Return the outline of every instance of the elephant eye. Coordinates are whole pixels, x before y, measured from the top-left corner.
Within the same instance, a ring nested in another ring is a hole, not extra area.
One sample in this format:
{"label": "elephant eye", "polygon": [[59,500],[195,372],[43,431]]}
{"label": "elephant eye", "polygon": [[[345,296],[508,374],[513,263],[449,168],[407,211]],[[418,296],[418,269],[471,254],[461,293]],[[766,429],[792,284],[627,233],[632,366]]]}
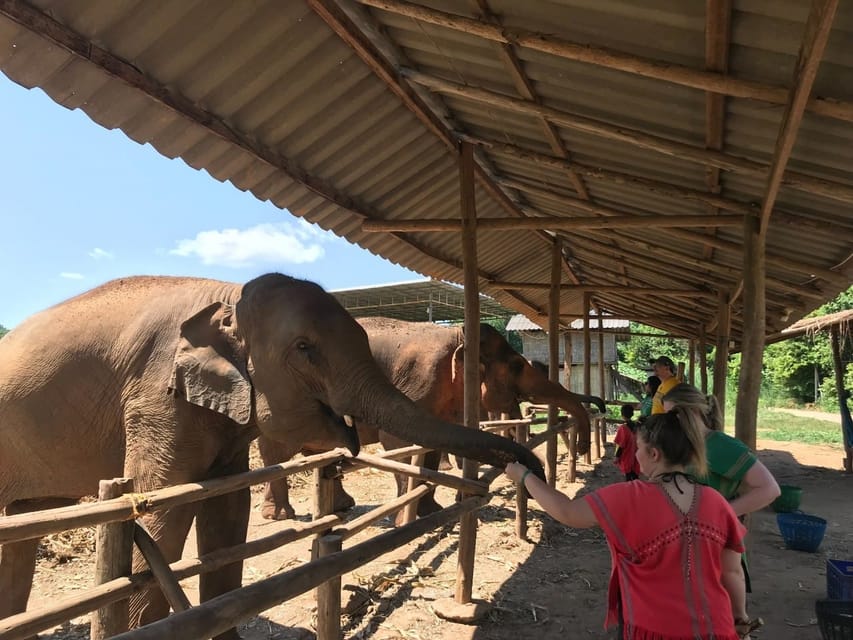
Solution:
{"label": "elephant eye", "polygon": [[299,340],[296,345],[296,349],[302,352],[306,352],[310,350],[311,346],[309,342],[305,340]]}

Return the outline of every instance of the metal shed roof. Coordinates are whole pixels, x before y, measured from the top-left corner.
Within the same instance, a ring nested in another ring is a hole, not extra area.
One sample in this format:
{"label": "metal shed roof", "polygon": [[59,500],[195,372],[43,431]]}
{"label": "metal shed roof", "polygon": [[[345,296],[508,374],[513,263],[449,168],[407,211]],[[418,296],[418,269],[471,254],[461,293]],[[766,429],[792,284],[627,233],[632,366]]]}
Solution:
{"label": "metal shed roof", "polygon": [[[520,314],[511,317],[505,329],[519,331],[541,331],[546,329]],[[627,320],[609,317],[604,317],[602,320],[602,326],[605,331],[624,333],[630,326],[630,322]],[[569,330],[574,331],[582,331],[584,327],[584,319],[573,320],[569,325]],[[599,319],[591,316],[589,325],[591,330],[597,330],[599,327]]]}
{"label": "metal shed roof", "polygon": [[[456,285],[432,280],[410,281],[412,282],[391,283],[373,286],[330,291],[354,317],[381,316],[417,322],[447,322],[460,323],[464,321],[464,289]],[[507,309],[481,293],[479,302],[481,319],[507,318],[513,314],[512,310]]]}
{"label": "metal shed roof", "polygon": [[[719,0],[710,2],[586,0],[423,0],[417,4],[395,0],[306,0],[235,2],[228,0],[1,0],[0,5],[0,70],[18,84],[41,88],[63,107],[83,109],[93,120],[256,195],[399,264],[439,280],[462,282],[462,251],[457,233],[428,231],[406,223],[459,219],[457,149],[462,139],[475,145],[480,289],[505,306],[535,318],[547,315],[551,247],[560,241],[563,277],[559,311],[565,324],[581,314],[585,291],[600,312],[620,315],[685,336],[712,330],[719,299],[731,304],[731,339],[741,340],[745,220],[758,220],[766,241],[767,333],[777,332],[853,283],[853,4],[827,0]],[[502,229],[509,217],[534,227]],[[370,224],[394,230],[369,233]]]}

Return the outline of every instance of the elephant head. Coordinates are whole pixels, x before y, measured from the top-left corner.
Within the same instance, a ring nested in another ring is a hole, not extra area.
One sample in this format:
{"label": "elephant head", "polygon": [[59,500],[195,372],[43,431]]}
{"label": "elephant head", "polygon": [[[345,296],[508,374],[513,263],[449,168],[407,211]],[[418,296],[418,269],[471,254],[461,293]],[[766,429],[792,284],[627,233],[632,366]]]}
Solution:
{"label": "elephant head", "polygon": [[539,404],[554,404],[570,413],[576,420],[578,427],[578,451],[585,454],[590,445],[590,424],[587,412],[581,402],[594,403],[604,414],[606,410],[602,398],[576,394],[549,380],[547,374],[532,366],[522,355],[515,351],[498,331],[488,324],[480,324],[480,347],[482,398],[483,408],[489,412],[518,413],[518,402],[527,401]]}
{"label": "elephant head", "polygon": [[322,447],[345,445],[355,454],[360,446],[350,420],[367,422],[403,440],[501,467],[517,459],[542,477],[542,464],[529,450],[500,437],[438,420],[419,408],[392,385],[379,368],[371,353],[365,331],[334,298],[316,284],[270,273],[245,284],[236,305],[210,305],[184,323],[171,387],[188,401],[225,414],[244,425],[253,421],[264,435],[287,444],[295,451],[306,445]]}

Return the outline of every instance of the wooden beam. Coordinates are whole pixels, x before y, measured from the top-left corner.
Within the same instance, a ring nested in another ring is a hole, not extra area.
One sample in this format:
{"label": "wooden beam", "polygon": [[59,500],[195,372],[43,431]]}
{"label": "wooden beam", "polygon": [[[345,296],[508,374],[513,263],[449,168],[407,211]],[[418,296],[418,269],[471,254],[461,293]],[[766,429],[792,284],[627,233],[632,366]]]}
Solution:
{"label": "wooden beam", "polygon": [[[401,55],[371,18],[356,5],[347,4],[341,7],[336,0],[306,0],[309,6],[355,53],[380,80],[400,99],[404,106],[436,136],[454,156],[458,150],[458,141],[450,132],[450,128],[436,112],[441,108],[427,104],[408,82],[403,80],[398,71]],[[523,214],[516,203],[497,185],[483,167],[474,162],[474,170],[477,181],[492,198],[511,215],[522,217]],[[538,232],[539,241],[550,247],[551,237],[542,232]],[[529,303],[518,299],[519,306],[530,311],[536,310]],[[579,282],[579,278],[565,265],[566,273],[572,281]],[[462,273],[462,265],[453,265]]]}
{"label": "wooden beam", "polygon": [[[433,91],[500,108],[506,111],[528,115],[551,122],[560,126],[640,148],[651,150],[672,157],[709,166],[717,177],[720,169],[755,177],[765,177],[770,169],[768,165],[721,151],[722,133],[705,130],[711,141],[704,147],[678,142],[649,134],[639,130],[613,124],[505,95],[467,84],[457,83],[409,68],[403,68],[399,71],[409,80]],[[789,171],[784,174],[782,182],[786,187],[846,202],[853,202],[853,187],[844,184]],[[708,116],[716,121],[722,119],[722,106],[726,97],[710,92],[708,100],[712,105],[713,113]],[[711,189],[712,193],[719,193],[718,189]]]}
{"label": "wooden beam", "polygon": [[765,194],[762,202],[759,235],[762,242],[766,234],[769,221],[782,182],[785,169],[790,158],[803,116],[808,104],[812,88],[825,47],[828,40],[837,7],[838,0],[813,0],[796,66],[790,95],[787,100],[765,189]]}
{"label": "wooden beam", "polygon": [[[566,230],[632,228],[742,226],[744,215],[682,215],[680,216],[624,216],[603,218],[599,217],[564,217],[544,216],[517,218],[479,218],[477,224],[477,231],[515,230]],[[462,221],[458,219],[410,219],[408,220],[366,220],[362,222],[362,232],[459,232],[462,228]]]}
{"label": "wooden beam", "polygon": [[[563,284],[559,285],[560,291],[568,291],[580,293],[633,293],[637,295],[643,295],[687,297],[717,297],[714,293],[707,291],[684,289],[670,289],[646,287],[592,285],[576,285]],[[545,283],[525,282],[513,282],[493,281],[488,283],[489,286],[502,289],[521,289],[550,290],[553,285]]]}
{"label": "wooden beam", "polygon": [[[561,271],[559,266],[562,254],[560,240],[555,238],[551,253],[551,281],[549,285],[549,308],[548,331],[549,359],[549,380],[559,385],[559,327],[561,283]],[[547,438],[546,445],[546,478],[548,485],[552,488],[556,486],[557,472],[557,436],[555,432]],[[548,407],[548,425],[557,424],[558,412],[558,406],[552,402]],[[588,433],[583,437],[588,437]]]}
{"label": "wooden beam", "polygon": [[[766,259],[768,265],[813,276],[819,277],[834,285],[845,287],[849,286],[849,280],[841,273],[792,259],[788,256],[774,256],[768,255]],[[619,211],[603,207],[589,202],[581,201],[559,193],[528,185],[524,182],[514,181],[521,188],[529,189],[533,193],[547,197],[568,207],[598,214],[616,216],[623,214]],[[728,252],[739,257],[743,255],[743,248],[740,243],[732,242],[676,228],[669,228],[664,232],[675,239],[705,244]],[[754,215],[757,209],[749,207],[747,211],[750,215]],[[508,182],[502,178],[501,182]]]}
{"label": "wooden beam", "polygon": [[[545,33],[503,29],[479,20],[435,10],[399,0],[356,0],[363,4],[420,21],[473,35],[485,39],[550,54],[562,58],[591,64],[706,91],[711,91],[729,96],[757,100],[774,104],[786,104],[788,95],[787,88],[738,78],[725,74],[691,68],[666,61],[653,60],[583,43],[576,43]],[[807,102],[807,109],[818,114],[846,121],[853,122],[853,103],[816,96]]]}
{"label": "wooden beam", "polygon": [[[536,103],[540,102],[532,83],[527,76],[521,62],[510,44],[498,44],[497,50],[500,58],[518,92],[524,99]],[[570,154],[554,126],[546,118],[538,118],[543,133],[552,150],[557,156],[569,159]],[[568,177],[570,182],[580,198],[587,200],[591,198],[581,177],[575,171],[567,171]],[[491,10],[486,0],[475,0],[474,3],[481,13],[484,20],[498,27],[502,26],[500,20]]]}

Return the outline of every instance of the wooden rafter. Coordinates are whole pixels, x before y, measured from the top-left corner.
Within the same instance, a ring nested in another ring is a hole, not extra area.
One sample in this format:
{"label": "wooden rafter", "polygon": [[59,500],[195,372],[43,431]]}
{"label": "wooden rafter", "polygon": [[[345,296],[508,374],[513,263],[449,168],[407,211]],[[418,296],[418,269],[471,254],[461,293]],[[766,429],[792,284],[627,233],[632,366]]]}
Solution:
{"label": "wooden rafter", "polygon": [[[458,83],[404,67],[401,72],[410,80],[433,91],[500,108],[509,112],[523,114],[550,121],[560,126],[656,152],[683,160],[752,177],[766,177],[771,168],[763,163],[723,152],[707,143],[705,147],[674,141],[637,130],[512,97],[478,87]],[[789,188],[845,202],[853,202],[853,187],[844,184],[790,171],[783,174],[783,185]],[[721,133],[708,131],[706,137],[714,133],[713,142],[721,141]],[[711,193],[718,193],[718,189],[711,189]]]}
{"label": "wooden rafter", "polygon": [[[536,230],[601,229],[667,227],[691,227],[736,226],[743,225],[743,215],[724,215],[718,216],[686,215],[684,216],[624,216],[607,218],[597,217],[567,217],[545,216],[517,218],[482,218],[478,220],[478,231],[511,230]],[[463,222],[459,219],[413,219],[377,220],[362,221],[362,232],[459,232]]]}
{"label": "wooden rafter", "polygon": [[[560,290],[572,292],[613,293],[634,293],[638,295],[656,295],[682,297],[716,297],[714,293],[692,289],[669,289],[650,287],[611,286],[594,284],[588,285],[578,285],[560,284]],[[502,289],[523,289],[546,290],[551,289],[551,284],[547,283],[525,282],[512,282],[490,281],[489,286]]]}
{"label": "wooden rafter", "polygon": [[[381,46],[373,43],[384,39],[379,30],[364,17],[358,18],[358,25],[354,21],[351,12],[347,12],[333,0],[307,0],[309,7],[339,36],[406,107],[416,117],[448,148],[449,152],[455,154],[459,142],[444,123],[416,92],[409,83],[401,79],[398,69],[399,64],[388,58],[392,55],[400,56],[387,41],[380,42]],[[486,172],[479,163],[475,163],[475,175],[479,184],[511,215],[520,217],[524,215],[517,206]],[[539,233],[540,241],[550,247],[552,240],[547,234]],[[576,274],[567,268],[569,278],[573,281],[580,282]],[[529,308],[529,304],[519,301],[524,307]],[[386,53],[381,55],[380,49]]]}
{"label": "wooden rafter", "polygon": [[[573,42],[547,34],[522,30],[501,29],[479,20],[435,10],[411,3],[398,0],[356,0],[363,4],[485,39],[530,49],[568,59],[707,91],[711,91],[729,96],[757,100],[774,104],[787,104],[789,92],[786,88],[738,78],[725,74],[696,69],[664,61],[654,60],[626,54],[606,48]],[[853,103],[822,97],[815,97],[808,100],[806,107],[808,111],[849,122],[853,121]]]}
{"label": "wooden rafter", "polygon": [[811,91],[824,50],[827,43],[839,0],[813,0],[811,11],[808,18],[795,69],[791,92],[783,115],[762,202],[759,232],[759,236],[763,238],[766,234],[768,224],[799,129],[805,111],[810,102]]}
{"label": "wooden rafter", "polygon": [[[519,94],[528,101],[539,104],[540,100],[536,94],[532,84],[524,71],[521,62],[510,44],[504,43],[499,43],[498,50],[504,66],[507,70]],[[554,126],[544,117],[538,118],[546,139],[555,155],[570,160],[570,154]],[[582,178],[575,171],[567,171],[570,182],[581,199],[589,200],[590,197]],[[493,14],[486,0],[474,0],[485,21],[497,26],[501,26],[499,18]]]}
{"label": "wooden rafter", "polygon": [[[732,0],[706,0],[705,57],[705,70],[726,74],[728,70],[728,56],[731,26]],[[724,141],[726,96],[722,94],[707,91],[705,97],[705,148],[718,152],[722,152]],[[719,166],[706,166],[706,186],[711,194],[720,194],[722,190]],[[704,249],[704,258],[711,261],[713,254],[712,248],[706,245]],[[716,229],[708,229],[709,234],[716,234]]]}

